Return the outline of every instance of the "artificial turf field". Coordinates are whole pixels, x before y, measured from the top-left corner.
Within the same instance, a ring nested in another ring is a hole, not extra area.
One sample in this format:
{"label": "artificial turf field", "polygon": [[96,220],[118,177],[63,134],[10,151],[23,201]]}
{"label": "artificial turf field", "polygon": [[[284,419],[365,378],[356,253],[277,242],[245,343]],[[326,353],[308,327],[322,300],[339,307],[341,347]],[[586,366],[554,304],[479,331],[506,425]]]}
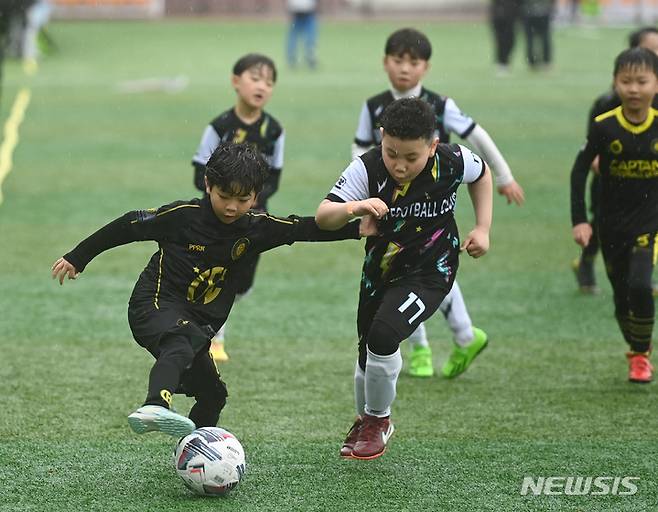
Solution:
{"label": "artificial turf field", "polygon": [[[352,379],[356,345],[355,316],[363,243],[303,244],[278,249],[262,257],[253,294],[233,308],[226,347],[232,359],[220,369],[232,395],[219,423],[236,434],[246,448],[248,472],[240,487],[226,500],[191,496],[173,472],[170,457],[174,440],[159,434],[135,435],[125,417],[143,401],[151,357],[132,340],[125,315],[132,285],[156,247],[153,243],[134,244],[107,252],[91,263],[81,278],[61,288],[50,280],[50,264],[86,235],[128,210],[151,207],[194,196],[190,160],[206,123],[235,100],[228,80],[233,62],[246,51],[266,51],[280,65],[280,77],[268,108],[287,130],[285,167],[280,190],[270,202],[273,214],[312,214],[347,162],[362,100],[388,86],[381,64],[385,36],[409,22],[321,22],[318,71],[286,70],[283,57],[284,22],[224,22],[217,20],[154,23],[54,23],[49,27],[61,51],[43,60],[36,76],[25,78],[18,63],[6,63],[1,108],[3,123],[20,87],[29,87],[31,94],[0,212],[0,511],[289,511],[436,510],[459,511],[658,511],[657,385],[630,385],[626,380],[625,346],[613,318],[611,293],[599,261],[600,296],[579,296],[569,265],[578,250],[571,240],[568,201],[568,173],[584,133],[590,102],[609,85],[613,58],[624,45],[628,29],[562,28],[555,33],[556,64],[550,73],[531,74],[523,64],[518,46],[512,76],[497,79],[491,65],[490,33],[484,24],[412,23],[430,35],[435,51],[425,86],[451,96],[493,135],[527,194],[527,205],[517,209],[496,196],[490,254],[477,262],[463,257],[458,277],[475,325],[488,331],[492,343],[468,372],[455,380],[400,378],[393,416],[397,429],[385,456],[372,462],[339,459],[338,448],[353,418]],[[637,494],[630,496],[520,496],[523,476],[639,476]],[[160,91],[122,95],[117,85],[125,80],[187,75],[190,86],[175,95]],[[437,369],[451,348],[450,334],[441,315],[427,323]],[[462,234],[471,229],[472,211],[465,190],[459,199],[458,218]],[[186,413],[190,399],[175,397],[175,407]]]}

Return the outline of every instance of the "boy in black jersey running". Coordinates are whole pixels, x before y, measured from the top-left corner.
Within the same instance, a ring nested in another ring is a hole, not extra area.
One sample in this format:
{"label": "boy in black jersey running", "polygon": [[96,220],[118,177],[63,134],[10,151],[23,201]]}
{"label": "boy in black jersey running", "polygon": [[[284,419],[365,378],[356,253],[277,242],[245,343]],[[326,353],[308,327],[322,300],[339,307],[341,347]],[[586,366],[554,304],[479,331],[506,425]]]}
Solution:
{"label": "boy in black jersey running", "polygon": [[[379,219],[380,236],[368,238],[360,290],[357,325],[359,340],[359,354],[354,376],[357,417],[341,449],[341,456],[368,459],[380,457],[393,430],[390,415],[402,362],[398,345],[436,311],[452,287],[456,274],[460,249],[477,258],[488,252],[492,210],[492,184],[490,172],[485,162],[462,145],[440,144],[435,135],[435,113],[428,103],[418,98],[398,99],[387,107],[382,117],[382,144],[352,161],[316,212],[317,225],[326,229],[339,229],[355,216],[368,215]],[[476,225],[461,245],[453,213],[460,183],[467,183],[475,211]]]}
{"label": "boy in black jersey running", "polygon": [[[363,105],[352,149],[353,158],[360,155],[381,142],[381,117],[384,109],[396,99],[408,97],[418,97],[430,104],[434,111],[436,119],[436,135],[442,143],[449,143],[452,133],[466,140],[489,164],[495,177],[498,192],[506,197],[508,203],[522,204],[524,200],[523,189],[515,180],[506,161],[488,133],[470,117],[461,111],[453,99],[428,90],[421,83],[429,68],[432,46],[426,35],[412,28],[403,28],[391,34],[385,44],[384,68],[389,78],[390,89],[368,99]],[[464,372],[488,343],[488,337],[485,331],[473,326],[459,286],[456,282],[440,308],[446,319],[453,334],[454,346],[451,354],[440,370],[445,378],[454,378]],[[431,349],[428,342],[425,326],[422,322],[409,338],[410,349],[409,374],[415,377],[431,377],[434,373]]]}
{"label": "boy in black jersey running", "polygon": [[[573,261],[572,265],[578,285],[580,291],[585,294],[591,294],[598,293],[594,268],[594,261],[599,250],[598,229],[598,215],[600,188],[600,180],[598,174],[598,157],[593,161],[589,192],[590,190],[590,223],[592,227],[593,234],[588,245],[582,248],[581,256]],[[658,30],[655,26],[642,27],[629,35],[629,48],[643,47],[650,50],[658,55]],[[588,129],[596,117],[621,105],[620,97],[612,87],[609,91],[597,97],[589,111],[588,120]],[[653,108],[658,108],[658,95],[655,95],[652,104]],[[653,281],[652,286],[654,295],[658,294],[658,285]]]}
{"label": "boy in black jersey running", "polygon": [[[237,94],[236,105],[224,112],[211,121],[204,131],[198,148],[192,160],[195,186],[201,191],[205,192],[204,176],[206,161],[221,142],[250,143],[258,149],[268,164],[268,172],[262,189],[257,197],[254,209],[267,212],[267,201],[277,191],[283,165],[285,133],[279,122],[264,109],[272,94],[277,77],[276,66],[270,58],[262,54],[252,53],[241,57],[234,65],[231,83]],[[225,326],[221,327],[211,344],[211,354],[216,362],[227,361],[228,357],[224,347],[225,337]],[[237,299],[247,294],[253,285],[258,259],[254,258],[251,267],[244,267],[241,288],[237,290]]]}
{"label": "boy in black jersey running", "polygon": [[[202,199],[179,201],[154,209],[129,212],[97,231],[55,262],[51,274],[62,283],[65,277],[75,279],[95,256],[108,249],[135,241],[155,240],[159,247],[138,279],[129,302],[128,319],[135,340],[157,359],[150,372],[147,398],[143,405],[129,416],[129,425],[137,433],[155,430],[176,436],[186,435],[197,427],[216,425],[227,396],[226,390],[208,350],[211,338],[226,320],[241,284],[242,272],[262,252],[297,241],[323,241],[359,238],[359,227],[353,222],[338,232],[320,230],[312,218],[280,218],[250,211],[267,176],[267,165],[258,152],[248,144],[224,144],[215,150],[208,162],[205,181],[207,195]],[[187,418],[170,410],[173,393],[183,393],[197,399]]]}
{"label": "boy in black jersey running", "polygon": [[587,221],[585,205],[585,184],[591,163],[598,154],[601,185],[598,232],[607,273],[613,289],[616,320],[631,351],[627,353],[630,382],[646,383],[651,381],[653,368],[649,360],[655,313],[651,279],[658,251],[658,112],[651,105],[658,88],[658,55],[644,48],[634,48],[623,51],[614,62],[614,87],[621,100],[621,105],[596,117],[590,127],[586,143],[577,156],[571,172],[571,211],[574,241],[585,248],[593,236],[592,227]]}

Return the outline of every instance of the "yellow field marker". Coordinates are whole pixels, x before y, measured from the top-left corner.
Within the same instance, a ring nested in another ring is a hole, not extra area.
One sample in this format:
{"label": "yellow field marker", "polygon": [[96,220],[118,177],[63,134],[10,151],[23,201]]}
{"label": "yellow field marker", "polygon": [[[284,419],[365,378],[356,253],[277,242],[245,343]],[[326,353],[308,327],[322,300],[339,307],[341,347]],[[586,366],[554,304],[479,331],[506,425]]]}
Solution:
{"label": "yellow field marker", "polygon": [[25,112],[29,104],[31,96],[30,90],[22,87],[19,91],[14,102],[9,116],[4,126],[4,137],[0,149],[0,205],[3,201],[2,184],[12,168],[13,160],[13,153],[19,141],[19,128],[23,120]]}

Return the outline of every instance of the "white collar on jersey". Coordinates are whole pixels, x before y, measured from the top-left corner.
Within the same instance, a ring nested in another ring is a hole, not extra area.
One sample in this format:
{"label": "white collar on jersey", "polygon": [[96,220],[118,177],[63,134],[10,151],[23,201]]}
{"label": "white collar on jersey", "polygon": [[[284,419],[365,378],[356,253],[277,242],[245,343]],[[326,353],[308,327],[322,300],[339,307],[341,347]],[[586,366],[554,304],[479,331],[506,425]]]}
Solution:
{"label": "white collar on jersey", "polygon": [[403,92],[397,90],[391,87],[391,92],[395,100],[401,99],[402,98],[419,97],[422,89],[422,84],[420,83],[413,88]]}

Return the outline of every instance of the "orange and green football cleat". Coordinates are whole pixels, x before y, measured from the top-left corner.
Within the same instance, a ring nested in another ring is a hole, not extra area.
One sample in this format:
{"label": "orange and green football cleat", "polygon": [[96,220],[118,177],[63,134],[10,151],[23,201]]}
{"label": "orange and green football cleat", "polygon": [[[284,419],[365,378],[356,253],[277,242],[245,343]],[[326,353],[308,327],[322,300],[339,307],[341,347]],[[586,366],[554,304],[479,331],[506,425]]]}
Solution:
{"label": "orange and green football cleat", "polygon": [[626,356],[629,364],[629,376],[628,378],[630,382],[639,383],[650,383],[652,380],[653,367],[649,360],[649,352],[634,352],[627,352]]}
{"label": "orange and green football cleat", "polygon": [[453,378],[465,372],[475,359],[488,344],[488,336],[484,331],[476,327],[472,328],[474,336],[470,344],[464,347],[456,345],[453,350],[448,359],[444,364],[441,371],[444,377],[449,378]]}

